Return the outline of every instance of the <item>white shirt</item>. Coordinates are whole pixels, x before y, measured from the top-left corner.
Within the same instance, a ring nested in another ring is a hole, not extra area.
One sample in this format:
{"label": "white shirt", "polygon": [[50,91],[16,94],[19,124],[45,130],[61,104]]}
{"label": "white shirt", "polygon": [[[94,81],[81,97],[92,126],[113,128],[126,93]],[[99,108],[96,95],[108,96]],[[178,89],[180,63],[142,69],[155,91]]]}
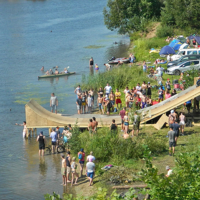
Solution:
{"label": "white shirt", "polygon": [[89,155],[87,156],[87,160],[88,162],[91,158],[93,162],[94,160],[95,162],[95,157],[93,155]]}
{"label": "white shirt", "polygon": [[136,86],[136,90],[138,91],[141,91],[141,86]]}
{"label": "white shirt", "polygon": [[106,86],[105,89],[106,89],[106,93],[109,93],[109,95],[112,89],[112,87],[110,86]]}
{"label": "white shirt", "polygon": [[167,57],[167,61],[170,61],[171,60],[171,56],[169,54]]}
{"label": "white shirt", "polygon": [[172,170],[170,170],[172,169],[168,170],[167,174],[169,177],[172,173]]}

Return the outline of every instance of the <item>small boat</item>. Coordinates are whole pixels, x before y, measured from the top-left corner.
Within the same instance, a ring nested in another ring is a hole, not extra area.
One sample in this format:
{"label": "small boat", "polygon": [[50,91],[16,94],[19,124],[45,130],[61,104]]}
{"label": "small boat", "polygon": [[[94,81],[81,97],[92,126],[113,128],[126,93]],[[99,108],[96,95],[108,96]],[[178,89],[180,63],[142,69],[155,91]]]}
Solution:
{"label": "small boat", "polygon": [[54,78],[58,77],[67,76],[77,73],[75,72],[71,72],[67,73],[55,74],[50,75],[46,75],[38,76],[38,79],[43,78]]}
{"label": "small boat", "polygon": [[130,63],[129,58],[124,58],[126,57],[120,58],[115,58],[113,57],[112,59],[108,61],[109,64],[113,64],[124,63],[129,63],[129,61]]}

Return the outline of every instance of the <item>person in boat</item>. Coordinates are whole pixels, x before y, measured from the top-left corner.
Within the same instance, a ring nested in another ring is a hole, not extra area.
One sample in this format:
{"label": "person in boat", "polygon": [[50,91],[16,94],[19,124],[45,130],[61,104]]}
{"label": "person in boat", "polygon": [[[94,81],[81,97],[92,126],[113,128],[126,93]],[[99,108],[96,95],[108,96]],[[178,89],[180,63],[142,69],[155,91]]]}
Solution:
{"label": "person in boat", "polygon": [[53,73],[52,69],[49,70],[49,75],[52,75]]}
{"label": "person in boat", "polygon": [[64,68],[64,72],[65,74],[69,73],[67,69],[68,68]]}
{"label": "person in boat", "polygon": [[50,75],[48,70],[45,74],[46,75]]}
{"label": "person in boat", "polygon": [[56,67],[55,72],[56,75],[60,73],[59,72]]}

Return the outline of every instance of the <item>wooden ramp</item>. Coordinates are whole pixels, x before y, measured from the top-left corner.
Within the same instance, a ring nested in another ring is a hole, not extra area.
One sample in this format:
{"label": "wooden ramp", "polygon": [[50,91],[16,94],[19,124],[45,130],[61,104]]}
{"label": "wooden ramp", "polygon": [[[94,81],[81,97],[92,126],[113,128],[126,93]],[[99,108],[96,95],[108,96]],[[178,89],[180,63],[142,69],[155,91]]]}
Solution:
{"label": "wooden ramp", "polygon": [[190,87],[174,96],[159,103],[150,107],[139,110],[137,111],[142,114],[142,123],[144,123],[161,115],[166,113],[166,112],[171,110],[183,104],[187,101],[193,99],[198,96],[200,95],[200,87],[196,87],[196,85]]}
{"label": "wooden ramp", "polygon": [[98,122],[99,123],[98,127],[108,127],[112,123],[112,119],[115,119],[116,123],[119,124],[121,123],[121,119],[119,115],[115,116],[100,115],[94,114],[73,115],[71,116],[63,116],[59,114],[52,113],[44,108],[35,101],[32,98],[25,106],[25,110],[26,118],[27,128],[48,128],[58,126],[63,127],[69,124],[73,125],[72,126],[76,124],[80,127],[84,128],[88,126],[89,120],[90,119],[94,116]]}
{"label": "wooden ramp", "polygon": [[167,118],[166,114],[163,114],[158,121],[154,126],[157,130],[159,130],[163,127],[165,123],[168,123],[168,116]]}

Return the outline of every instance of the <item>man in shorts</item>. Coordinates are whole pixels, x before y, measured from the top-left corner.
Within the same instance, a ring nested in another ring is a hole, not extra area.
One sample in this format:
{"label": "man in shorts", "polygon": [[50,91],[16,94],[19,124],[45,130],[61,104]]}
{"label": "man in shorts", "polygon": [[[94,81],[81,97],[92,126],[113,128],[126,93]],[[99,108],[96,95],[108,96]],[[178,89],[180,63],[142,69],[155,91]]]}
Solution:
{"label": "man in shorts", "polygon": [[122,105],[121,98],[121,91],[120,93],[118,89],[116,89],[115,96],[117,107],[118,109],[118,104],[120,104],[120,109]]}
{"label": "man in shorts", "polygon": [[57,138],[57,134],[55,130],[55,128],[53,128],[51,134],[50,133],[50,137],[52,140],[52,153],[55,153],[55,150]]}
{"label": "man in shorts", "polygon": [[109,84],[108,82],[106,87],[105,85],[104,91],[105,90],[106,90],[106,94],[109,98],[109,94],[111,93],[112,88]]}
{"label": "man in shorts", "polygon": [[107,115],[110,115],[110,111],[113,106],[109,99],[108,98],[106,103],[107,111]]}
{"label": "man in shorts", "polygon": [[67,172],[66,179],[66,183],[72,182],[69,180],[69,175],[71,171],[71,162],[70,151],[67,152],[66,162]]}
{"label": "man in shorts", "polygon": [[101,94],[98,94],[97,103],[97,104],[99,108],[100,114],[104,114],[103,103],[103,98]]}
{"label": "man in shorts", "polygon": [[112,105],[112,110],[114,111],[115,98],[115,94],[113,92],[112,90],[109,96],[110,101]]}
{"label": "man in shorts", "polygon": [[95,173],[95,164],[93,163],[93,159],[91,158],[89,158],[89,162],[87,162],[86,167],[86,175],[88,178],[90,183],[89,186],[91,186],[93,182],[93,180]]}
{"label": "man in shorts", "polygon": [[82,101],[82,113],[85,114],[86,112],[86,97],[85,92],[83,92],[81,97]]}
{"label": "man in shorts", "polygon": [[50,103],[51,111],[53,114],[54,109],[56,114],[57,114],[57,112],[58,100],[54,93],[51,94]]}
{"label": "man in shorts", "polygon": [[126,108],[124,106],[123,110],[121,110],[119,114],[121,117],[121,131],[124,131],[124,118],[126,111],[125,112]]}
{"label": "man in shorts", "polygon": [[132,136],[134,136],[134,131],[136,131],[138,137],[140,124],[140,119],[139,114],[138,116],[136,111],[134,114],[133,128],[132,132]]}
{"label": "man in shorts", "polygon": [[175,138],[176,134],[174,130],[173,132],[173,126],[170,125],[170,131],[168,132],[169,142],[169,155],[172,156],[173,155],[174,157],[176,143],[175,140]]}
{"label": "man in shorts", "polygon": [[89,120],[88,129],[89,133],[92,134],[94,133],[94,130],[95,126],[92,119]]}
{"label": "man in shorts", "polygon": [[76,101],[77,108],[78,114],[81,114],[81,110],[82,102],[81,96],[79,95]]}
{"label": "man in shorts", "polygon": [[93,120],[94,128],[94,133],[96,133],[98,124],[98,122],[97,122],[95,117],[93,117],[92,120]]}
{"label": "man in shorts", "polygon": [[179,136],[180,126],[176,121],[172,124],[170,125],[172,126],[174,133],[175,131],[175,140],[177,146],[177,140]]}

